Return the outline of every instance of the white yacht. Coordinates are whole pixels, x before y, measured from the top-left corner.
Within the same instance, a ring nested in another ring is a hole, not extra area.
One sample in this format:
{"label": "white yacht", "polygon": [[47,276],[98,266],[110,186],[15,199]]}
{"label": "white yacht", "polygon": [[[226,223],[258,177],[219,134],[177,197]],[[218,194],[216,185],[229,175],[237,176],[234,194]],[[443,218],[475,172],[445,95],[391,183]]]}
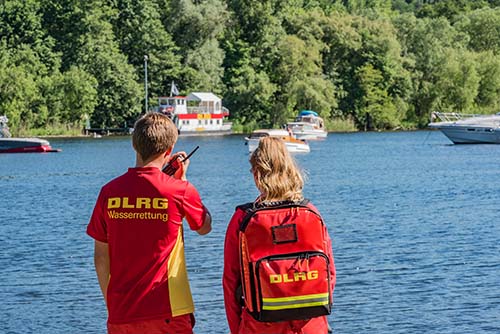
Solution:
{"label": "white yacht", "polygon": [[427,126],[438,129],[451,140],[454,144],[468,144],[481,143],[500,144],[500,113],[492,115],[486,115],[451,113],[442,113],[436,112],[432,114],[432,122]]}
{"label": "white yacht", "polygon": [[313,140],[318,139],[324,139],[327,137],[327,133],[324,127],[324,121],[315,111],[309,110],[302,110],[295,119],[294,122],[288,122],[287,127],[293,134],[297,139]]}
{"label": "white yacht", "polygon": [[306,153],[310,152],[310,148],[308,143],[304,140],[298,139],[288,133],[288,131],[281,129],[260,129],[252,132],[250,136],[245,138],[250,153],[252,153],[258,146],[260,139],[268,136],[277,137],[283,140],[289,152],[294,153]]}

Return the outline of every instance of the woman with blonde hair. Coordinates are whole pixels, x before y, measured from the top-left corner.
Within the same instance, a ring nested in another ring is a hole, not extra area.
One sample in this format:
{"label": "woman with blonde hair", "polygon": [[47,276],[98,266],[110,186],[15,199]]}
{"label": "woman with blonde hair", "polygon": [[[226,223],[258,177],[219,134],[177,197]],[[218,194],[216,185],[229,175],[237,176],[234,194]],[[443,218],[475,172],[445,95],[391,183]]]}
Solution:
{"label": "woman with blonde hair", "polygon": [[311,334],[326,334],[329,330],[327,317],[331,309],[333,291],[335,284],[335,269],[330,237],[323,221],[317,209],[303,197],[304,180],[295,161],[288,151],[283,141],[279,138],[267,137],[260,140],[258,148],[253,152],[250,158],[251,170],[256,186],[260,193],[255,201],[237,207],[227,229],[224,250],[224,262],[223,285],[226,314],[231,334],[278,334],[282,333]]}

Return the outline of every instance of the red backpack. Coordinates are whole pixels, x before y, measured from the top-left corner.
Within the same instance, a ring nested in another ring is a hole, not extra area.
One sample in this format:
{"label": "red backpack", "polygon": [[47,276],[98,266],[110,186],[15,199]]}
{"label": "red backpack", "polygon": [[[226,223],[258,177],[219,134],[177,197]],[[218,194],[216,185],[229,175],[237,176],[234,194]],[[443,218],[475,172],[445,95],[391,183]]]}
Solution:
{"label": "red backpack", "polygon": [[330,282],[330,263],[326,227],[319,213],[307,205],[308,199],[300,202],[284,202],[271,206],[256,206],[252,202],[239,208],[247,212],[240,225],[239,238],[243,300],[248,312],[258,321],[269,322],[306,319],[331,314],[332,294]]}

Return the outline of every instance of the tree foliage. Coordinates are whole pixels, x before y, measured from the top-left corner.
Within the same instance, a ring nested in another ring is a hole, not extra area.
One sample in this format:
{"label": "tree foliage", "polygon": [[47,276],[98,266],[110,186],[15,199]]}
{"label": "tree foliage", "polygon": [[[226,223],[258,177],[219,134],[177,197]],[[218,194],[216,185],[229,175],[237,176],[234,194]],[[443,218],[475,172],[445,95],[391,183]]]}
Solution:
{"label": "tree foliage", "polygon": [[[427,126],[431,111],[450,111],[491,113],[500,111],[500,0],[334,0],[86,0],[5,0],[0,3],[0,114],[8,115],[13,133],[49,127],[80,128],[88,117],[93,127],[122,127],[131,124],[144,109],[145,97],[154,106],[156,97],[170,93],[170,83],[174,80],[183,95],[193,91],[210,91],[222,96],[235,122],[249,128],[259,126],[280,126],[303,109],[314,109],[328,121],[338,118],[351,118],[359,129],[389,129]],[[145,55],[147,55],[148,97],[145,96]]]}

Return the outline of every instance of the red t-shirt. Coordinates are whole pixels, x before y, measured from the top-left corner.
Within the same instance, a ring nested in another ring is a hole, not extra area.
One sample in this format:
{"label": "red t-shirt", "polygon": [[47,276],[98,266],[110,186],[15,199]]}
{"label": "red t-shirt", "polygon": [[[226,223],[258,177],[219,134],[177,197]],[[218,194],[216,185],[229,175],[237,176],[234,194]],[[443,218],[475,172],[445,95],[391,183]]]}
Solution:
{"label": "red t-shirt", "polygon": [[110,259],[110,280],[107,293],[107,302],[109,314],[108,323],[126,323],[135,321],[182,315],[195,312],[188,281],[184,255],[184,244],[181,220],[185,217],[191,229],[196,230],[202,227],[207,212],[195,187],[187,181],[183,181],[170,177],[157,168],[151,167],[143,168],[129,168],[128,172],[106,184],[101,190],[86,232],[96,240],[108,243]]}

